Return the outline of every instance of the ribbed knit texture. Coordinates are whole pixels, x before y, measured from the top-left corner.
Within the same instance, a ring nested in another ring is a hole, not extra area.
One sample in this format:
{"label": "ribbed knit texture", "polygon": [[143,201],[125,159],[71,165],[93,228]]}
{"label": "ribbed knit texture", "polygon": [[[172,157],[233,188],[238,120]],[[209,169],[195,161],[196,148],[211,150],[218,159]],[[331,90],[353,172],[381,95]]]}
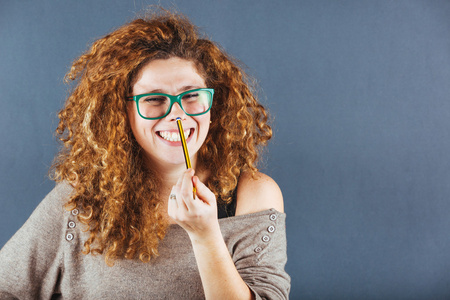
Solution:
{"label": "ribbed knit texture", "polygon": [[[62,208],[73,188],[67,184],[58,184],[41,203],[23,226],[0,251],[0,299],[204,299],[204,294],[191,243],[186,232],[179,225],[170,225],[165,238],[159,245],[159,256],[147,264],[137,260],[119,259],[112,268],[107,266],[102,255],[85,255],[81,253],[83,242],[87,239],[88,233],[82,231],[83,225],[78,222],[75,211],[70,213]],[[227,218],[219,220],[222,233],[237,269],[243,279],[256,295],[256,299],[287,299],[290,287],[290,278],[285,271],[286,255],[285,215],[272,209],[256,213]]]}

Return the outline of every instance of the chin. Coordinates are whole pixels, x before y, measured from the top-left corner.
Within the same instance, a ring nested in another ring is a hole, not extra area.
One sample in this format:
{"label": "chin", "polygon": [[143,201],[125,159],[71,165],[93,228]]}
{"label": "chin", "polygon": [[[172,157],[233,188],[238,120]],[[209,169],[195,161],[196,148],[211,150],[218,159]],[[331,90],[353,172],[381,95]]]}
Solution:
{"label": "chin", "polygon": [[156,158],[154,157],[150,159],[150,161],[152,165],[156,165],[160,167],[165,167],[163,166],[172,167],[181,165],[185,166],[186,164],[183,154],[181,152],[181,157],[162,157]]}

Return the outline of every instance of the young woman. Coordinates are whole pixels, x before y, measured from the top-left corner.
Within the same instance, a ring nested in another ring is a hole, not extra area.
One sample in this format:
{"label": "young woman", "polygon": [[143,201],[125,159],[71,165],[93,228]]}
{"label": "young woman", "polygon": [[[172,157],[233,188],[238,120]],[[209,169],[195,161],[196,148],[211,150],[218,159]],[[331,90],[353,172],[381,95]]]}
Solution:
{"label": "young woman", "polygon": [[[284,269],[286,258],[285,218],[282,195],[276,183],[269,177],[257,171],[256,164],[260,149],[272,137],[265,110],[258,102],[245,75],[235,62],[210,40],[200,37],[196,28],[183,16],[164,11],[143,19],[136,19],[94,43],[91,48],[74,63],[67,77],[77,82],[60,116],[57,132],[64,145],[54,164],[56,187],[43,201],[25,224],[0,251],[0,298],[41,299],[57,298],[72,299],[284,299],[288,298],[290,279]],[[177,119],[181,119],[193,168],[186,170],[185,160],[177,127]]]}

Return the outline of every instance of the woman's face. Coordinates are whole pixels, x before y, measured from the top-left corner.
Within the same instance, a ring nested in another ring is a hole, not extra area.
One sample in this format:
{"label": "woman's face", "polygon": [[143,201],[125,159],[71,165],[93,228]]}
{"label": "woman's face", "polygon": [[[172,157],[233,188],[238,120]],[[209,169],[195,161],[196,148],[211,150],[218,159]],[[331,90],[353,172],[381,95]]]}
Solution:
{"label": "woman's face", "polygon": [[[199,149],[205,140],[209,129],[210,119],[210,112],[199,116],[187,116],[177,103],[174,103],[171,110],[167,116],[161,119],[153,120],[148,120],[144,119],[139,115],[134,101],[129,101],[127,105],[128,116],[133,134],[139,144],[143,149],[150,163],[155,167],[164,167],[169,165],[167,164],[177,165],[185,163],[183,151],[179,137],[176,119],[180,117],[182,121],[184,132],[187,133],[186,140],[193,167],[195,168],[197,153]],[[176,95],[189,90],[206,87],[204,78],[199,74],[193,62],[176,57],[166,59],[160,59],[152,61],[145,65],[139,73],[136,81],[132,88],[132,95],[136,95],[150,93],[162,93],[172,95]]]}

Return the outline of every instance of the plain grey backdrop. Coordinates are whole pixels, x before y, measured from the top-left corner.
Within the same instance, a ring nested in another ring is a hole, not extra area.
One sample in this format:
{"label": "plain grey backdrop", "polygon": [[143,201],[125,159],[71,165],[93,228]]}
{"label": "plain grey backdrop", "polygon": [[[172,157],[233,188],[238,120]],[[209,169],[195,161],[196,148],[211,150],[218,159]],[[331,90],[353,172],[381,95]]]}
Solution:
{"label": "plain grey backdrop", "polygon": [[450,299],[450,1],[389,0],[321,1],[277,1],[271,0],[231,1],[112,1],[0,0],[0,241],[0,248],[25,221],[33,210],[55,184],[45,176],[59,145],[52,134],[57,124],[57,112],[63,105],[68,89],[62,79],[72,63],[92,42],[128,21],[149,4],[174,5],[231,54],[246,64],[248,73],[257,78],[264,95],[263,101],[274,117],[274,137],[270,144],[263,169],[277,181],[283,191],[287,215],[288,253],[287,269],[292,278],[291,299]]}

